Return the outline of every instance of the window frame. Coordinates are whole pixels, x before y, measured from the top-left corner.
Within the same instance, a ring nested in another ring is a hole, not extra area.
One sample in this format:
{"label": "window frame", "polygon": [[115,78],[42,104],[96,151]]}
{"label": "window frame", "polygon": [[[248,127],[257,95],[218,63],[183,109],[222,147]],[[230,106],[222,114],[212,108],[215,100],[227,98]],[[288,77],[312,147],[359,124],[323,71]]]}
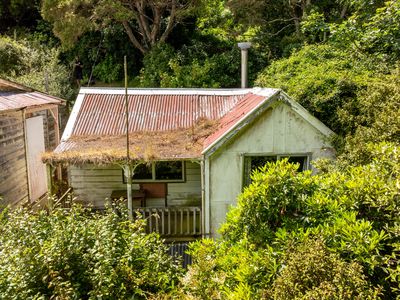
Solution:
{"label": "window frame", "polygon": [[[186,165],[185,161],[176,161],[167,160],[163,161],[159,161],[151,162],[151,168],[152,178],[150,179],[134,179],[133,176],[135,174],[132,174],[132,183],[182,183],[186,182]],[[156,163],[158,163],[159,162],[180,162],[182,166],[182,175],[181,179],[156,179]],[[123,169],[122,171],[123,183],[125,184],[127,183],[126,178],[124,171]]]}
{"label": "window frame", "polygon": [[302,171],[310,170],[311,168],[311,160],[312,154],[313,153],[309,152],[300,153],[302,152],[297,152],[295,153],[243,153],[242,156],[242,189],[247,186],[250,185],[246,183],[247,179],[246,172],[246,158],[257,157],[275,157],[277,161],[283,158],[294,157],[302,157],[306,158],[304,166]]}

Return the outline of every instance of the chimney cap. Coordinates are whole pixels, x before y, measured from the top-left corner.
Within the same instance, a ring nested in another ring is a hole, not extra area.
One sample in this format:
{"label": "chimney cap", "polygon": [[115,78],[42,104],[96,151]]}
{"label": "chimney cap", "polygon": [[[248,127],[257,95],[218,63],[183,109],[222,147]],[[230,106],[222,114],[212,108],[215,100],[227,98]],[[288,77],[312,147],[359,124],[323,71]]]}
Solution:
{"label": "chimney cap", "polygon": [[237,44],[240,49],[242,50],[246,50],[250,48],[252,44],[250,43],[252,42],[241,42]]}

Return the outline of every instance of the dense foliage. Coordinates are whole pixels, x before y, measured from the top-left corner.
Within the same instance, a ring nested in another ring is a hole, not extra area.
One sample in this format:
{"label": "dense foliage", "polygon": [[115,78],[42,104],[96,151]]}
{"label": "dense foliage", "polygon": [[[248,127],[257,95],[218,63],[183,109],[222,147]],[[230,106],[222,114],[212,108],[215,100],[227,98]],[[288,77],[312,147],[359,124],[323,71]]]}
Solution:
{"label": "dense foliage", "polygon": [[135,0],[125,1],[93,0],[85,1],[43,0],[41,6],[41,11],[44,18],[53,24],[54,32],[63,42],[66,46],[72,46],[75,41],[86,32],[94,30],[98,30],[109,26],[113,23],[120,24],[124,29],[131,44],[144,54],[151,50],[157,43],[166,41],[172,30],[175,26],[188,12],[194,5],[196,1],[190,0],[180,0],[146,1]]}
{"label": "dense foliage", "polygon": [[75,92],[71,85],[70,72],[64,65],[60,63],[59,56],[59,49],[47,47],[36,40],[21,39],[23,40],[14,40],[5,36],[0,36],[0,76],[41,91],[69,100],[74,96]]}
{"label": "dense foliage", "polygon": [[108,210],[105,214],[93,213],[76,205],[69,211],[57,209],[48,214],[45,210],[35,213],[27,210],[3,211],[0,217],[0,294],[2,299],[42,299],[46,298],[69,299],[126,299],[134,297],[147,297],[158,292],[167,292],[174,286],[180,273],[180,269],[166,251],[166,247],[156,234],[144,234],[142,219],[132,222],[127,220],[127,215],[124,209]]}
{"label": "dense foliage", "polygon": [[297,173],[297,166],[283,161],[268,164],[252,176],[253,183],[240,195],[237,206],[231,210],[221,231],[223,239],[218,242],[206,240],[191,246],[195,261],[183,281],[183,288],[190,294],[202,299],[252,299],[265,297],[269,299],[374,299],[382,297],[392,299],[399,295],[398,261],[400,236],[398,228],[400,211],[399,199],[400,149],[390,144],[372,146],[371,152],[374,158],[371,163],[361,166],[341,168],[332,166],[329,172],[313,175],[309,172]]}
{"label": "dense foliage", "polygon": [[269,86],[281,88],[298,101],[339,135],[342,139],[346,139],[346,149],[337,148],[340,150],[346,150],[346,155],[350,154],[355,161],[362,162],[366,143],[386,141],[399,143],[400,139],[400,126],[398,118],[400,110],[400,85],[399,69],[391,68],[382,60],[365,55],[355,54],[349,50],[341,49],[331,45],[309,45],[286,59],[279,60],[271,64],[258,78],[257,83],[262,86]]}
{"label": "dense foliage", "polygon": [[37,24],[40,19],[40,13],[37,8],[39,4],[39,0],[5,0],[0,3],[0,20],[1,18],[0,27],[0,32],[9,31],[7,30],[24,27],[27,28],[37,25]]}
{"label": "dense foliage", "polygon": [[0,298],[110,298],[147,297],[205,299],[400,299],[400,149],[400,0],[291,0],[287,1],[221,0],[118,1],[100,0],[81,1],[53,0],[38,1],[8,0],[0,3],[0,76],[13,80],[67,99],[74,96],[73,65],[78,58],[83,64],[84,84],[94,84],[122,85],[123,56],[127,55],[131,87],[239,87],[240,52],[236,45],[238,41],[252,41],[249,58],[250,84],[281,88],[337,133],[334,142],[339,156],[335,162],[321,161],[317,163],[319,174],[296,173],[297,167],[282,161],[267,165],[252,175],[253,183],[243,191],[222,228],[220,240],[203,240],[191,245],[193,264],[184,275],[165,254],[165,248],[156,236],[143,234],[140,222],[125,222],[124,213],[92,214],[76,206],[70,213],[58,209],[50,214],[24,211],[3,212],[0,223]]}

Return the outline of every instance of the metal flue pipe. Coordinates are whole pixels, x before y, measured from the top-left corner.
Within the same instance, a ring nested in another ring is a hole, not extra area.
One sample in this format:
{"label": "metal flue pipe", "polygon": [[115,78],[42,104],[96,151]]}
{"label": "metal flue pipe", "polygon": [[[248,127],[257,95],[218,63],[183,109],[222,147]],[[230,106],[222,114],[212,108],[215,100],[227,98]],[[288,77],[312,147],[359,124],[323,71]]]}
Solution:
{"label": "metal flue pipe", "polygon": [[248,86],[248,50],[251,46],[251,43],[249,42],[240,42],[242,43],[238,43],[238,46],[241,50],[241,88],[247,88]]}

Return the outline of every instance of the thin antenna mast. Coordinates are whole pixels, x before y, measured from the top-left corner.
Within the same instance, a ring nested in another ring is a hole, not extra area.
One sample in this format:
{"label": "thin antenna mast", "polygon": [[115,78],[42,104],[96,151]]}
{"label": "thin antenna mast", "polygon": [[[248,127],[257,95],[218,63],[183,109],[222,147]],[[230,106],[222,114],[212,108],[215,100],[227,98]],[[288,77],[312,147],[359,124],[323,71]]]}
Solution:
{"label": "thin antenna mast", "polygon": [[96,54],[95,59],[92,66],[91,71],[87,85],[87,87],[89,87],[91,83],[94,69],[97,62],[98,57],[99,53],[100,47],[104,39],[103,30],[101,33],[101,39],[97,48],[97,50]]}
{"label": "thin antenna mast", "polygon": [[129,118],[128,95],[128,86],[127,63],[127,59],[125,54],[124,59],[124,66],[125,88],[125,97],[126,119],[126,160],[125,172],[127,179],[127,195],[128,209],[129,219],[132,220],[133,218],[132,191],[132,170],[130,162],[129,143]]}

